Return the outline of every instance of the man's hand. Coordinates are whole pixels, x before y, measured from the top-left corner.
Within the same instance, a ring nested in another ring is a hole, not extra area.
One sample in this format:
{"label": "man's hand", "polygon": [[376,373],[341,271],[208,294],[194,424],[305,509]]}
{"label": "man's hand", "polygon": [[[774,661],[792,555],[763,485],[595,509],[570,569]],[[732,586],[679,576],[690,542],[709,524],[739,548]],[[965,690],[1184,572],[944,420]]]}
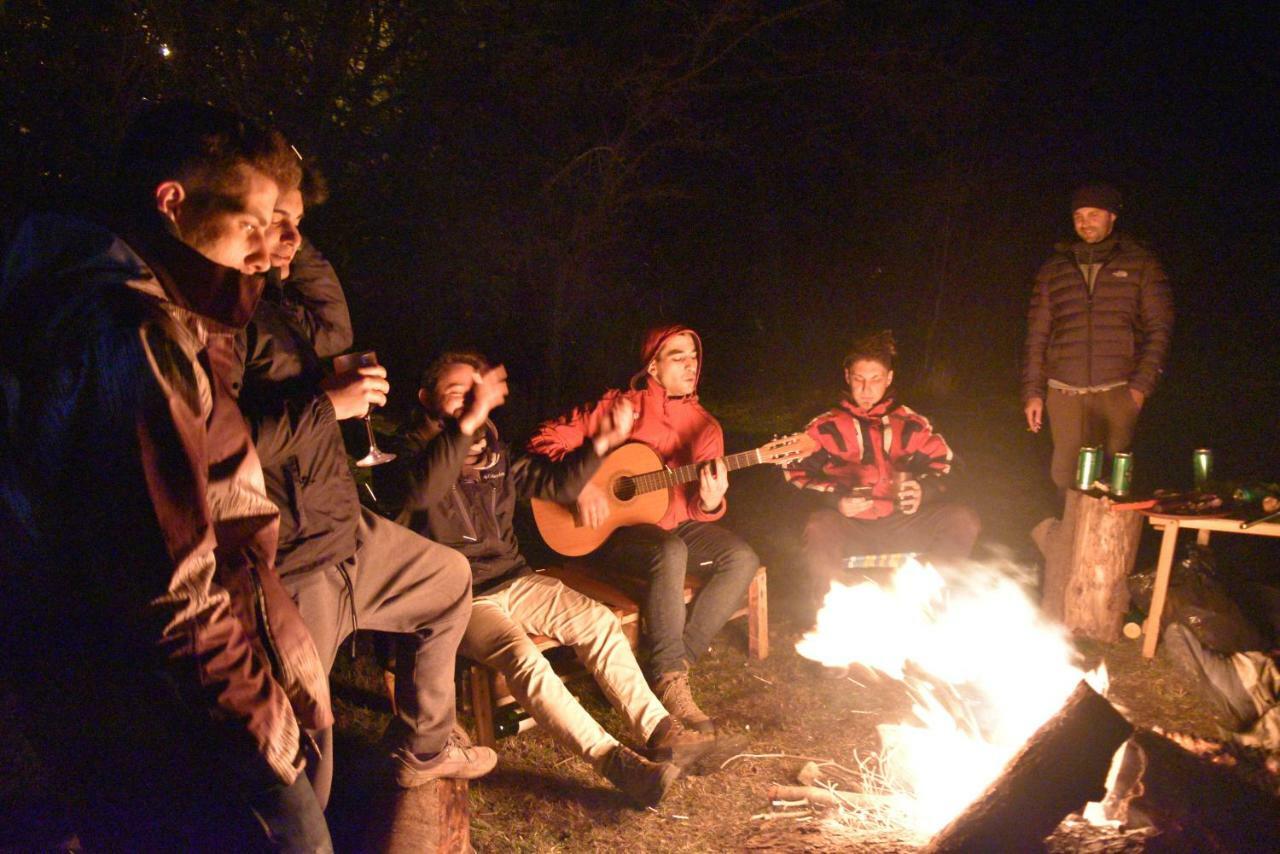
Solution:
{"label": "man's hand", "polygon": [[491,411],[503,404],[508,393],[507,372],[504,365],[498,365],[481,374],[477,371],[473,373],[471,388],[467,394],[467,402],[459,419],[459,428],[465,435],[474,436],[484,425]]}
{"label": "man's hand", "polygon": [[874,503],[872,499],[861,495],[848,495],[839,499],[837,509],[843,516],[852,518],[871,509]]}
{"label": "man's hand", "polygon": [[1029,431],[1037,433],[1042,429],[1043,412],[1044,404],[1042,399],[1037,397],[1027,401],[1024,407],[1024,411]]}
{"label": "man's hand", "polygon": [[610,513],[607,497],[602,489],[594,483],[587,483],[580,492],[577,501],[577,511],[580,521],[587,526],[594,529],[599,528],[606,520]]}
{"label": "man's hand", "polygon": [[1139,412],[1143,407],[1145,402],[1146,394],[1130,386],[1129,385],[1128,390],[1130,395],[1134,402],[1136,408]]}
{"label": "man's hand", "polygon": [[896,497],[896,503],[899,510],[906,515],[911,515],[918,511],[922,500],[923,491],[920,483],[915,480],[907,480],[900,485]]}
{"label": "man's hand", "polygon": [[706,512],[713,512],[719,508],[728,487],[728,471],[723,461],[718,458],[701,464],[699,468],[699,498],[702,510]]}
{"label": "man's hand", "polygon": [[603,414],[597,430],[591,439],[595,446],[597,456],[602,456],[623,443],[629,437],[634,424],[634,409],[630,401],[623,399]]}
{"label": "man's hand", "polygon": [[320,382],[320,386],[332,403],[337,421],[364,417],[372,407],[385,405],[389,388],[385,366],[376,365],[358,367],[349,371],[329,376]]}

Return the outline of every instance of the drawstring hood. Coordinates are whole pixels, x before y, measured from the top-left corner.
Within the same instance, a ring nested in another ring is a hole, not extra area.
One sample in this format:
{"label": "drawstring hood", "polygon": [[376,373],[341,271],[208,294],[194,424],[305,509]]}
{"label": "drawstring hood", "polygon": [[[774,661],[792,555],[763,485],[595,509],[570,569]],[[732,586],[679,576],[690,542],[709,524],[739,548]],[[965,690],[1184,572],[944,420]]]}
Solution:
{"label": "drawstring hood", "polygon": [[[698,366],[695,382],[695,390],[700,380],[703,363],[703,346],[699,335],[690,327],[680,324],[668,324],[650,329],[646,334],[641,349],[641,368],[630,380],[629,387],[632,391],[647,387],[643,381],[647,381],[648,386],[658,385],[648,373],[648,366],[659,354],[663,345],[672,338],[681,334],[688,334],[693,340],[698,356]],[[668,398],[672,400],[697,400],[696,390],[693,394]],[[664,401],[668,399],[663,389]]]}

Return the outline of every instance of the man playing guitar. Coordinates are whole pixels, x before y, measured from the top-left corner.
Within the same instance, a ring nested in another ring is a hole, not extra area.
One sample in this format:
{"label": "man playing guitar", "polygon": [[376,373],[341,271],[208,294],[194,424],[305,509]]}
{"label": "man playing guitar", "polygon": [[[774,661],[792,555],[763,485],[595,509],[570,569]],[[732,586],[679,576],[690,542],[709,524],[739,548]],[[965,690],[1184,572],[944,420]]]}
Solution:
{"label": "man playing guitar", "polygon": [[[735,534],[714,523],[725,514],[728,482],[722,427],[700,404],[696,394],[703,352],[699,336],[688,326],[668,325],[649,330],[642,349],[642,370],[633,377],[630,390],[609,390],[601,400],[541,426],[530,441],[529,450],[559,460],[596,433],[602,419],[625,401],[636,411],[631,440],[649,446],[669,469],[698,463],[698,480],[672,488],[668,510],[657,523],[621,526],[590,556],[593,562],[647,579],[648,586],[640,612],[651,651],[649,677],[665,708],[689,728],[714,733],[714,722],[694,703],[688,683],[688,668],[706,652],[711,640],[738,607],[760,563],[753,549]],[[604,490],[592,484],[580,493],[576,508],[583,524],[598,528],[610,513]],[[686,571],[706,575],[706,582],[686,619],[682,590]]]}

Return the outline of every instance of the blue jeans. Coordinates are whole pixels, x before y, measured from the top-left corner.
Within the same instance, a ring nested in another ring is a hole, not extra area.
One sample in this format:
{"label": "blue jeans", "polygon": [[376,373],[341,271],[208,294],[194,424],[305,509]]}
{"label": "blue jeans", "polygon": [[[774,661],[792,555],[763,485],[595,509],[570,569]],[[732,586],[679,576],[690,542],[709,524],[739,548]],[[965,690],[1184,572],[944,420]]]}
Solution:
{"label": "blue jeans", "polygon": [[331,854],[334,850],[323,812],[306,775],[301,773],[292,785],[277,784],[259,792],[250,798],[250,808],[264,827],[272,850],[287,852],[313,852],[317,854]]}
{"label": "blue jeans", "polygon": [[[640,606],[646,639],[651,644],[650,676],[655,679],[664,673],[685,670],[705,653],[713,638],[743,601],[760,562],[754,550],[737,535],[713,523],[685,521],[669,532],[651,524],[619,528],[592,557],[594,563],[647,581],[647,591]],[[687,571],[707,578],[687,616],[682,592]]]}

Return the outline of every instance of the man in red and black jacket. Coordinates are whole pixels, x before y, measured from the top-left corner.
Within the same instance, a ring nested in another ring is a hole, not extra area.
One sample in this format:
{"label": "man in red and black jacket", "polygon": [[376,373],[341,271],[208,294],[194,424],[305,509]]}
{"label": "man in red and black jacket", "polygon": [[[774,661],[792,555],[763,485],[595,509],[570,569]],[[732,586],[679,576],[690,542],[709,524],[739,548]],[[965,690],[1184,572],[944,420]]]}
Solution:
{"label": "man in red and black jacket", "polygon": [[[596,433],[604,416],[625,400],[636,412],[631,438],[652,448],[669,469],[699,463],[699,481],[672,489],[670,507],[658,523],[620,527],[592,556],[593,561],[648,579],[648,590],[641,607],[646,636],[651,646],[650,678],[666,709],[686,726],[701,732],[714,732],[714,723],[694,702],[688,684],[688,667],[706,652],[712,638],[738,607],[760,563],[753,549],[737,535],[714,523],[725,514],[728,482],[722,430],[717,420],[699,404],[696,392],[700,374],[702,347],[699,336],[688,326],[668,325],[649,330],[642,348],[643,369],[634,376],[629,390],[610,390],[597,402],[541,426],[530,441],[529,450],[559,460]],[[578,497],[578,511],[585,524],[598,527],[608,515],[608,506],[600,488],[588,484]],[[707,580],[686,619],[682,588],[687,570],[706,575]]]}
{"label": "man in red and black jacket", "polygon": [[819,444],[819,450],[785,470],[786,479],[795,486],[820,493],[829,506],[813,513],[806,524],[803,549],[808,570],[818,602],[847,565],[850,556],[913,551],[937,562],[966,558],[980,530],[980,522],[971,508],[946,500],[946,480],[951,471],[953,453],[943,437],[935,432],[927,419],[893,399],[891,389],[896,348],[891,332],[885,331],[859,339],[844,359],[844,374],[849,391],[839,405],[810,422],[805,431]]}

